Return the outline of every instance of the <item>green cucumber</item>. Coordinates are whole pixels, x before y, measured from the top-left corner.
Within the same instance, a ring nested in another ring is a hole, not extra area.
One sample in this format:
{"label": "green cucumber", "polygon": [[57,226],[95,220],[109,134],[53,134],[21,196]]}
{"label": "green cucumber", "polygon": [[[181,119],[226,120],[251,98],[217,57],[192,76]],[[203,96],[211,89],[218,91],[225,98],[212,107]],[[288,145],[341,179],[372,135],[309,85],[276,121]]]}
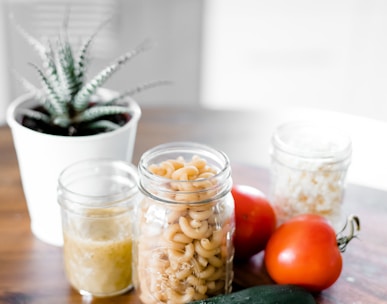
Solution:
{"label": "green cucumber", "polygon": [[247,288],[230,294],[217,296],[203,300],[191,302],[191,304],[263,304],[316,304],[316,303],[312,294],[301,287],[293,285],[280,285],[263,285]]}

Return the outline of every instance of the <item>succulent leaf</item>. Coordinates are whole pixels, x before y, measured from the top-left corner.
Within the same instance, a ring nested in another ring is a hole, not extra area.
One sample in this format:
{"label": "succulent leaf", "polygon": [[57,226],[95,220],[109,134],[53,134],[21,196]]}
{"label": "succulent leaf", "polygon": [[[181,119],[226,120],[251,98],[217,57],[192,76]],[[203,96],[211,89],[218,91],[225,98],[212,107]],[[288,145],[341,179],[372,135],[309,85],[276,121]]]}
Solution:
{"label": "succulent leaf", "polygon": [[77,60],[75,68],[75,72],[77,79],[77,91],[81,90],[80,89],[83,85],[85,78],[88,63],[88,59],[87,54],[92,41],[94,37],[93,36],[88,40],[86,42],[81,48],[77,57]]}
{"label": "succulent leaf", "polygon": [[29,81],[23,77],[17,74],[15,74],[15,76],[19,81],[21,84],[27,91],[32,93],[34,98],[40,102],[40,103],[44,108],[50,115],[51,116],[55,116],[56,111],[53,107],[51,102],[50,102],[42,91],[42,90],[38,88],[33,84]]}
{"label": "succulent leaf", "polygon": [[59,126],[63,128],[67,128],[71,123],[71,121],[66,115],[62,115],[60,116],[56,116],[54,120],[53,119],[53,124],[57,126]]}
{"label": "succulent leaf", "polygon": [[159,81],[155,81],[146,83],[135,87],[122,93],[118,96],[106,102],[105,104],[116,104],[116,103],[121,101],[127,97],[130,96],[140,93],[145,90],[164,85],[172,84],[171,83],[170,81],[161,80]]}
{"label": "succulent leaf", "polygon": [[46,91],[48,96],[47,96],[50,101],[52,105],[52,109],[54,109],[57,116],[58,115],[63,115],[67,113],[66,106],[66,104],[61,99],[58,95],[54,88],[54,86],[39,67],[33,64],[31,64],[37,71],[40,76],[43,86],[44,87]]}
{"label": "succulent leaf", "polygon": [[67,39],[62,44],[58,49],[57,59],[58,83],[61,84],[60,88],[64,97],[62,98],[69,102],[73,97],[77,93],[79,85],[75,69],[75,63],[71,47]]}
{"label": "succulent leaf", "polygon": [[47,97],[48,96],[42,96],[39,100],[42,105],[46,111],[50,114],[51,119],[54,119],[58,114],[58,113],[55,107],[54,108],[54,103],[51,102]]}
{"label": "succulent leaf", "polygon": [[[37,52],[40,56],[43,61],[45,61],[47,56],[47,50],[43,43],[42,43],[37,39],[25,30],[21,25],[14,23],[17,30],[24,38]],[[13,17],[12,19],[11,17],[11,21],[14,21]]]}
{"label": "succulent leaf", "polygon": [[56,75],[56,69],[55,64],[53,58],[53,54],[51,46],[48,48],[42,43],[32,35],[25,30],[24,28],[17,24],[16,23],[16,28],[18,31],[24,38],[33,48],[37,52],[41,59],[43,64],[43,67],[47,70],[46,73],[48,75]]}
{"label": "succulent leaf", "polygon": [[84,82],[88,61],[88,56],[87,56],[92,43],[93,42],[95,37],[100,31],[108,22],[110,22],[111,18],[108,18],[108,19],[98,26],[96,30],[91,35],[83,44],[80,48],[77,57],[75,68],[75,72],[77,77],[78,83],[78,90],[81,88]]}
{"label": "succulent leaf", "polygon": [[89,108],[84,111],[77,117],[77,121],[90,121],[104,116],[111,115],[129,113],[130,109],[129,108],[125,106],[111,105],[106,105],[102,106],[96,106]]}
{"label": "succulent leaf", "polygon": [[21,109],[17,112],[20,114],[33,119],[36,120],[41,121],[48,124],[49,122],[50,124],[50,117],[47,115],[39,111],[37,111],[30,109]]}
{"label": "succulent leaf", "polygon": [[97,121],[89,123],[88,126],[91,129],[104,129],[107,131],[112,131],[117,129],[121,127],[121,126],[112,122],[108,120],[99,120],[101,121]]}
{"label": "succulent leaf", "polygon": [[143,52],[149,49],[149,43],[146,41],[133,50],[130,51],[121,56],[114,62],[99,73],[80,90],[74,98],[74,102],[73,104],[74,108],[78,113],[86,108],[91,96],[96,92],[96,90],[104,84],[120,67],[133,58]]}

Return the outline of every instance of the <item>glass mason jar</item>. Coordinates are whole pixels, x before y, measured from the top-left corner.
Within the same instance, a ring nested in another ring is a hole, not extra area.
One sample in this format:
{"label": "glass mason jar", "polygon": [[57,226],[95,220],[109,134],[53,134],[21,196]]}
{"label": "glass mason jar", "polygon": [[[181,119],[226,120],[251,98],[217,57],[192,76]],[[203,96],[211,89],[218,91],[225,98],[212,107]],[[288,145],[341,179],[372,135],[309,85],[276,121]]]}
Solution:
{"label": "glass mason jar", "polygon": [[341,229],[343,224],[341,210],[347,172],[351,159],[351,141],[349,137],[335,128],[310,122],[290,122],[278,127],[272,137],[272,144],[271,155],[272,159],[271,172],[271,200],[275,208],[279,225],[295,215],[307,213],[320,214],[327,218],[335,229]]}
{"label": "glass mason jar", "polygon": [[139,187],[144,196],[139,206],[137,217],[134,259],[136,267],[135,286],[141,300],[145,303],[186,303],[231,291],[233,275],[232,267],[234,252],[232,240],[235,228],[234,215],[234,202],[230,191],[232,185],[230,163],[225,154],[207,146],[195,143],[177,142],[158,146],[144,153],[139,163]]}
{"label": "glass mason jar", "polygon": [[133,209],[139,198],[137,167],[122,161],[96,159],[78,162],[68,167],[60,174],[58,188],[58,199],[61,209],[64,243],[63,247],[65,271],[70,284],[82,294],[104,297],[120,294],[132,288],[132,237]]}

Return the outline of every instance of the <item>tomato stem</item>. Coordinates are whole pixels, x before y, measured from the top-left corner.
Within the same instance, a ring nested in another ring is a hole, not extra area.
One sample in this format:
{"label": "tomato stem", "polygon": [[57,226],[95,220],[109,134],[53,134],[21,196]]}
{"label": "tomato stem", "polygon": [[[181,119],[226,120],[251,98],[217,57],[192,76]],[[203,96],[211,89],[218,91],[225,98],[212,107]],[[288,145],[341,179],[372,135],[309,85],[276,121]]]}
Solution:
{"label": "tomato stem", "polygon": [[[347,219],[347,220],[343,228],[337,235],[337,243],[338,247],[341,252],[345,252],[347,245],[353,238],[357,237],[358,234],[360,230],[360,219],[355,215],[350,215]],[[348,226],[349,226],[349,234],[347,235],[341,235],[344,233]]]}

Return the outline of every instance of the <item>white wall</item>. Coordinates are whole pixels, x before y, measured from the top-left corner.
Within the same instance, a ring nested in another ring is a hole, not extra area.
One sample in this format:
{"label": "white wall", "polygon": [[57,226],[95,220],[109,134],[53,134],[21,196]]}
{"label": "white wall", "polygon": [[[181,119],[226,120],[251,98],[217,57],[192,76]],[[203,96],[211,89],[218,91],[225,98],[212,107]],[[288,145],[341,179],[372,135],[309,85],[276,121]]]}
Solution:
{"label": "white wall", "polygon": [[387,1],[379,0],[328,0],[324,1],[308,0],[206,0],[205,4],[204,25],[204,42],[201,101],[204,105],[215,108],[257,108],[289,106],[307,107],[338,111],[387,121]]}

